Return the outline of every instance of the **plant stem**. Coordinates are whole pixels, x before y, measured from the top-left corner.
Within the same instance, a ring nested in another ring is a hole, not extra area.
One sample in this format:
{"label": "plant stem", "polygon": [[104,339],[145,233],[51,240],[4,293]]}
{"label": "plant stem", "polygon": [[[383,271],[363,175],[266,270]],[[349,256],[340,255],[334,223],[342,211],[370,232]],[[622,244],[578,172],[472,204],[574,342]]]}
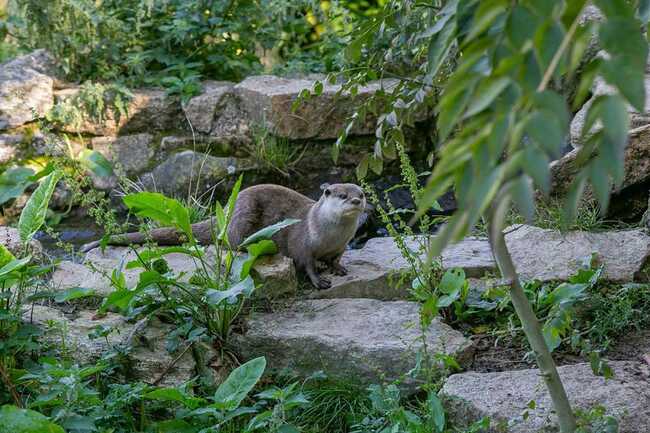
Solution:
{"label": "plant stem", "polygon": [[12,381],[10,376],[2,362],[0,362],[0,377],[9,391],[16,406],[20,408],[22,407],[22,403],[19,395]]}
{"label": "plant stem", "polygon": [[[541,327],[521,285],[515,266],[506,244],[501,222],[505,220],[499,217],[499,211],[493,211],[489,218],[489,237],[491,249],[504,279],[509,283],[512,302],[516,312],[521,322],[525,334],[535,355],[537,363],[548,390],[559,420],[560,432],[565,433],[573,433],[576,429],[576,421],[569,401],[553,359],[544,339]],[[502,200],[499,206],[501,212],[509,207],[509,200]]]}

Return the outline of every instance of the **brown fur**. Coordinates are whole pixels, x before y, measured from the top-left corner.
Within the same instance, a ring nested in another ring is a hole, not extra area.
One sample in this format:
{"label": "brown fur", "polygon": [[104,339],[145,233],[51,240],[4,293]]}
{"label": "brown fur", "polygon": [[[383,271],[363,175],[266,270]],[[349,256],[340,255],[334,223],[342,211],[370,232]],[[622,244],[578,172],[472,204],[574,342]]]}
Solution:
{"label": "brown fur", "polygon": [[[231,247],[237,247],[250,235],[265,227],[289,218],[297,219],[301,221],[282,229],[272,237],[282,254],[293,259],[298,269],[306,271],[312,283],[319,288],[327,288],[332,284],[316,272],[317,261],[325,263],[337,274],[344,274],[348,272],[338,263],[346,247],[354,235],[366,203],[362,190],[354,184],[345,184],[323,185],[324,192],[319,201],[315,201],[291,189],[277,185],[265,184],[251,187],[240,192],[235,205],[232,220],[227,234]],[[115,245],[123,245],[144,243],[149,239],[161,245],[176,245],[184,243],[182,237],[175,229],[169,228],[153,229],[147,237],[141,233],[131,233],[111,237],[109,243]],[[192,225],[193,234],[200,244],[209,244],[213,242],[214,221],[211,219]],[[98,241],[84,246],[85,251],[98,246]]]}

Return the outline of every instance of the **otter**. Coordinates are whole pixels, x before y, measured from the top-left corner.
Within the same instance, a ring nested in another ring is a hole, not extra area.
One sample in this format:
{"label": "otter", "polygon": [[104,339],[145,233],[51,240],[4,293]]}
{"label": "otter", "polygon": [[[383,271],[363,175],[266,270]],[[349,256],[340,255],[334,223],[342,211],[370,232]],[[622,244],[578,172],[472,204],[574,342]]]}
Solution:
{"label": "otter", "polygon": [[[292,259],[298,270],[305,272],[314,286],[319,289],[331,288],[331,281],[317,273],[317,263],[323,263],[336,275],[346,275],[347,269],[340,264],[340,259],[348,244],[355,234],[366,209],[366,199],[362,189],[356,184],[325,184],[321,186],[323,193],[317,202],[293,190],[279,185],[267,184],[252,186],[241,191],[236,200],[232,218],[227,234],[231,247],[236,248],[250,235],[265,227],[289,218],[301,220],[299,222],[282,229],[271,238],[277,245],[280,253]],[[140,244],[150,240],[160,245],[177,245],[183,243],[183,235],[172,228],[160,228],[152,230],[147,236],[141,233],[130,233],[112,236],[107,243],[114,245]],[[193,234],[199,244],[213,243],[213,218],[192,225]],[[81,251],[87,251],[98,246],[100,242],[94,242],[83,247]]]}

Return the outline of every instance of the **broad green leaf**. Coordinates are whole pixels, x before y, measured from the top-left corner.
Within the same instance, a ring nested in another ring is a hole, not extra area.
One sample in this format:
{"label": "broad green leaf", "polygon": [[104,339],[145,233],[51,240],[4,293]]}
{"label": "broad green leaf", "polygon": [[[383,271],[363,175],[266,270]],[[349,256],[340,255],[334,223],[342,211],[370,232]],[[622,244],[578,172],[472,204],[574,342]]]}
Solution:
{"label": "broad green leaf", "polygon": [[456,24],[455,20],[448,20],[444,26],[441,32],[431,39],[428,49],[428,60],[427,67],[428,75],[431,77],[435,76],[444,62],[452,46],[455,39],[456,28]]}
{"label": "broad green leaf", "polygon": [[209,305],[216,306],[222,303],[224,300],[231,304],[235,303],[238,296],[242,295],[249,298],[255,289],[254,281],[248,274],[243,280],[226,290],[209,289],[206,293],[207,301]]}
{"label": "broad green leaf", "polygon": [[429,418],[429,422],[430,426],[434,429],[434,432],[443,433],[445,426],[445,411],[442,405],[441,401],[435,392],[429,392],[427,403]]}
{"label": "broad green leaf", "polygon": [[3,267],[12,261],[15,260],[15,256],[2,244],[0,242],[0,267]]}
{"label": "broad green leaf", "polygon": [[497,18],[505,12],[508,3],[503,0],[482,0],[479,4],[474,16],[474,20],[469,33],[462,43],[466,44],[471,41],[486,30]]}
{"label": "broad green leaf", "polygon": [[[221,223],[218,239],[224,241],[227,237],[227,230],[233,216],[236,203],[238,197],[240,192],[241,186],[243,179],[243,175],[240,175],[232,190],[227,203],[225,209],[222,209],[219,205],[216,209],[217,213],[217,217],[223,219],[223,223]],[[219,214],[220,210],[222,214],[222,218]],[[237,247],[236,245],[231,247]]]}
{"label": "broad green leaf", "polygon": [[7,275],[14,271],[18,270],[28,264],[31,259],[31,256],[28,256],[21,259],[14,259],[0,268],[0,277]]}
{"label": "broad green leaf", "polygon": [[645,102],[644,75],[645,66],[648,49],[648,45],[638,30],[640,25],[636,19],[630,18],[615,17],[609,19],[600,26],[599,37],[603,47],[612,57],[603,63],[603,75],[608,82],[617,87],[635,109],[643,111]]}
{"label": "broad green leaf", "polygon": [[21,213],[19,221],[19,226],[20,238],[24,245],[27,245],[44,223],[50,199],[53,193],[57,183],[63,177],[63,172],[57,170],[46,177],[32,194],[25,207]]}
{"label": "broad green leaf", "polygon": [[249,256],[243,263],[241,271],[240,278],[244,279],[250,274],[250,270],[259,256],[276,254],[278,251],[276,244],[271,240],[266,239],[247,246],[247,250]]}
{"label": "broad green leaf", "polygon": [[570,114],[564,98],[556,92],[550,90],[546,90],[542,92],[537,92],[533,95],[533,99],[535,106],[552,114],[557,117],[562,128],[562,133],[566,132],[568,126],[570,121]]}
{"label": "broad green leaf", "polygon": [[72,300],[93,296],[95,295],[95,290],[90,288],[74,287],[66,290],[62,292],[57,293],[54,298],[55,302],[61,303],[64,302],[68,302]]}
{"label": "broad green leaf", "polygon": [[442,293],[449,294],[459,290],[463,287],[466,282],[464,269],[460,268],[453,268],[448,270],[444,273],[439,285],[439,289]]}
{"label": "broad green leaf", "polygon": [[16,168],[11,168],[3,172],[0,176],[0,205],[1,205],[12,199],[16,198],[22,195],[28,186],[34,182],[31,179],[35,172],[31,168],[23,167],[14,167]]}
{"label": "broad green leaf", "polygon": [[100,177],[110,177],[113,173],[113,167],[110,161],[108,161],[100,152],[88,149],[84,149],[79,155],[78,158],[82,166],[89,170],[94,174]]}
{"label": "broad green leaf", "polygon": [[536,149],[532,146],[528,146],[524,151],[523,167],[526,174],[532,178],[537,186],[542,192],[547,193],[551,187],[551,175],[548,166],[550,162],[548,157],[542,152]]}
{"label": "broad green leaf", "polygon": [[194,409],[206,401],[200,398],[188,395],[175,388],[158,388],[143,395],[146,399],[162,401],[171,401],[180,403],[190,409]]}
{"label": "broad green leaf", "polygon": [[6,405],[0,408],[0,432],[5,433],[65,433],[63,428],[53,423],[45,416],[38,412],[27,409],[21,409],[14,406]]}
{"label": "broad green leaf", "polygon": [[176,419],[172,420],[161,421],[154,423],[147,428],[147,433],[195,433],[199,432],[200,428],[193,425],[181,419]]}
{"label": "broad green leaf", "polygon": [[600,204],[601,212],[604,216],[608,207],[611,188],[612,187],[608,173],[609,170],[606,169],[604,160],[601,158],[597,158],[590,164],[589,173],[589,180],[593,188],[595,194]]}
{"label": "broad green leaf", "polygon": [[535,213],[534,193],[530,179],[525,176],[520,176],[515,182],[514,180],[510,191],[513,201],[521,214],[527,222],[531,222],[533,220]]}
{"label": "broad green leaf", "polygon": [[187,255],[193,257],[198,258],[202,257],[202,252],[192,248],[192,249],[180,246],[170,246],[172,247],[167,247],[152,249],[148,249],[143,251],[139,251],[138,254],[139,258],[130,262],[128,262],[125,268],[130,269],[139,268],[143,267],[142,261],[147,262],[164,256],[169,254],[178,253]]}
{"label": "broad green leaf", "polygon": [[[538,28],[534,40],[535,53],[537,61],[541,70],[546,71],[550,65],[552,59],[558,50],[564,37],[564,33],[561,26],[552,21],[545,21],[547,22]],[[556,67],[554,75],[559,75],[560,70]]]}
{"label": "broad green leaf", "polygon": [[269,239],[279,231],[284,228],[297,223],[301,221],[297,219],[286,219],[284,220],[264,228],[256,232],[248,237],[241,243],[240,248],[246,247],[246,246],[264,239]]}
{"label": "broad green leaf", "polygon": [[234,370],[228,377],[219,387],[213,397],[215,404],[229,411],[237,409],[243,400],[255,386],[263,374],[266,367],[266,361],[264,357],[260,357],[249,361]]}
{"label": "broad green leaf", "polygon": [[525,44],[532,41],[539,22],[538,18],[526,7],[521,5],[515,5],[509,15],[505,34],[513,46],[518,50],[524,48]]}
{"label": "broad green leaf", "polygon": [[547,111],[538,111],[529,117],[525,127],[526,133],[542,148],[543,148],[550,157],[559,157],[564,141],[562,126],[557,118]]}
{"label": "broad green leaf", "polygon": [[627,134],[630,122],[629,115],[626,105],[620,96],[616,95],[605,95],[600,103],[599,112],[603,125],[603,133],[619,146],[623,146],[627,140]]}
{"label": "broad green leaf", "polygon": [[186,235],[190,242],[194,240],[190,220],[189,210],[176,200],[165,196],[159,193],[147,192],[140,192],[126,195],[123,200],[127,207],[138,216],[152,219],[161,225],[174,227]]}
{"label": "broad green leaf", "polygon": [[470,117],[482,111],[488,107],[511,82],[510,78],[506,76],[507,77],[499,77],[484,81],[477,87],[475,95],[469,104],[464,116],[465,118]]}

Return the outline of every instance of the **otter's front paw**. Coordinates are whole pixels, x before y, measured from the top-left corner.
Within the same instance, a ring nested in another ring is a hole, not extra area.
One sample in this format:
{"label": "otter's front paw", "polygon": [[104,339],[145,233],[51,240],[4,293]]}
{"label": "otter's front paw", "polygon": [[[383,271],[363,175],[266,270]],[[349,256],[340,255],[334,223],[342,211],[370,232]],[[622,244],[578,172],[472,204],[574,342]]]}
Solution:
{"label": "otter's front paw", "polygon": [[327,289],[329,289],[331,286],[331,281],[325,278],[321,277],[318,280],[316,285],[318,289],[322,290]]}
{"label": "otter's front paw", "polygon": [[343,276],[348,274],[348,269],[343,266],[339,264],[332,264],[331,269],[334,274],[335,275],[339,276]]}

